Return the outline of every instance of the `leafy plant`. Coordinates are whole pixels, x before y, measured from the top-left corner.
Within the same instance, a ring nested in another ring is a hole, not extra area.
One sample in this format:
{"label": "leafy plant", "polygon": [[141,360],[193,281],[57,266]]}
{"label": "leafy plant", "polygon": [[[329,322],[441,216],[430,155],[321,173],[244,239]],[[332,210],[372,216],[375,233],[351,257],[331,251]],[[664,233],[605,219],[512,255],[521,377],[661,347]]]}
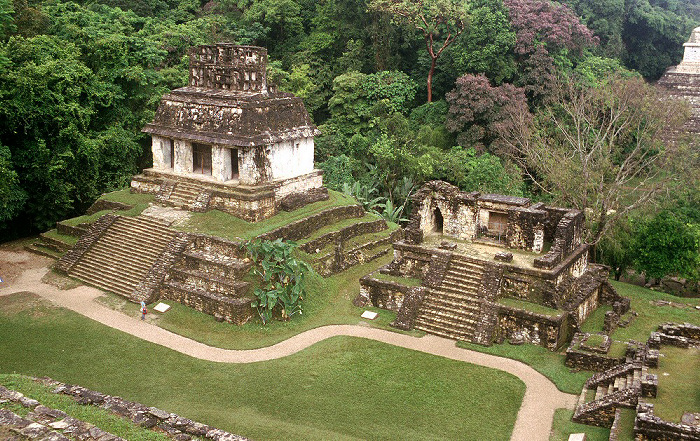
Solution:
{"label": "leafy plant", "polygon": [[306,274],[313,271],[310,265],[294,256],[293,250],[298,246],[295,242],[283,240],[280,238],[273,241],[257,239],[246,244],[246,248],[256,264],[251,270],[255,274],[261,276],[262,286],[254,291],[255,299],[250,305],[255,308],[265,324],[271,320],[275,314],[279,314],[280,318],[288,321],[293,315],[302,313],[302,303],[305,292],[304,283]]}
{"label": "leafy plant", "polygon": [[346,195],[355,197],[360,205],[361,204],[366,211],[378,213],[378,208],[382,208],[382,202],[383,198],[379,196],[375,196],[378,192],[377,188],[372,186],[366,185],[356,181],[352,184],[346,182],[343,185],[342,192]]}

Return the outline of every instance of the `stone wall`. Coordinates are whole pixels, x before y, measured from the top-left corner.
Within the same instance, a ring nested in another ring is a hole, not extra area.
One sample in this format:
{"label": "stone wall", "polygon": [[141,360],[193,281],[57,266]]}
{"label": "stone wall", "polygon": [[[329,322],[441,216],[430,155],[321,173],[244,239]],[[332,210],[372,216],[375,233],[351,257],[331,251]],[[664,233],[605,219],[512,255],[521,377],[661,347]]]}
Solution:
{"label": "stone wall", "polygon": [[608,342],[606,351],[596,351],[593,349],[589,349],[581,345],[590,334],[582,333],[576,333],[566,351],[565,365],[572,368],[597,372],[602,372],[624,363],[627,357],[612,357],[607,355],[607,350],[610,346],[610,339],[605,340]]}
{"label": "stone wall", "polygon": [[402,238],[402,229],[396,229],[388,236],[352,247],[347,246],[343,240],[335,240],[332,251],[316,259],[313,263],[314,268],[321,276],[326,277],[341,272],[353,266],[374,260],[389,253],[391,243]]}
{"label": "stone wall", "polygon": [[259,236],[259,238],[266,240],[274,240],[278,238],[283,238],[289,240],[299,240],[310,235],[314,231],[343,219],[350,218],[357,218],[362,217],[365,213],[361,205],[351,205],[332,208],[284,226]]}
{"label": "stone wall", "polygon": [[577,210],[570,210],[562,217],[557,226],[552,245],[549,251],[542,258],[535,259],[534,264],[535,268],[552,269],[573,252],[582,244],[581,239],[584,226],[584,218],[583,213]]}
{"label": "stone wall", "polygon": [[165,277],[168,272],[178,259],[180,259],[182,252],[189,246],[192,241],[191,235],[187,233],[178,232],[166,247],[161,255],[153,264],[146,275],[135,289],[130,300],[138,302],[152,303],[158,299],[160,288]]}
{"label": "stone wall", "polygon": [[211,315],[233,324],[242,325],[246,323],[253,315],[253,311],[251,305],[251,299],[246,297],[236,298],[216,294],[209,291],[199,290],[186,287],[178,286],[172,283],[166,283],[161,289],[161,298],[163,299],[175,301],[209,315]]}
{"label": "stone wall", "polygon": [[551,350],[555,350],[559,347],[563,345],[568,341],[569,333],[568,313],[564,311],[558,316],[549,316],[503,305],[498,305],[498,329],[499,337],[505,339],[510,339],[534,344],[543,346]]}
{"label": "stone wall", "polygon": [[212,316],[219,320],[239,325],[246,323],[255,314],[251,304],[252,298],[247,296],[248,284],[240,279],[246,275],[252,266],[252,262],[242,244],[224,239],[204,235],[190,234],[187,249],[183,249],[178,255],[179,259],[175,265],[170,265],[165,279],[160,286],[160,298],[172,300]]}
{"label": "stone wall", "polygon": [[640,400],[637,406],[637,413],[634,430],[636,440],[641,441],[667,441],[690,440],[696,441],[700,440],[700,427],[685,424],[668,422],[654,415],[654,405]]}
{"label": "stone wall", "polygon": [[133,423],[140,426],[157,430],[176,440],[188,440],[196,437],[218,441],[246,441],[246,438],[200,423],[185,418],[154,407],[148,407],[140,403],[129,401],[117,396],[112,396],[84,388],[55,381],[47,378],[37,380],[54,388],[53,393],[67,395],[73,397],[78,404],[97,406],[123,418],[129,419]]}
{"label": "stone wall", "polygon": [[508,248],[530,250],[537,253],[543,250],[544,240],[544,225],[546,221],[547,211],[528,208],[517,207],[508,210],[507,244]]}
{"label": "stone wall", "polygon": [[392,311],[397,312],[402,308],[406,295],[414,288],[393,281],[376,279],[371,274],[360,278],[360,295],[352,302],[357,306],[366,306],[371,305],[375,307]]}
{"label": "stone wall", "polygon": [[310,254],[314,254],[323,249],[328,245],[339,241],[342,242],[350,238],[364,234],[379,232],[387,229],[387,222],[383,219],[377,219],[379,220],[364,222],[359,222],[343,228],[339,230],[330,232],[308,242],[302,245],[300,249],[305,252]]}
{"label": "stone wall", "polygon": [[424,299],[427,294],[427,288],[422,286],[417,287],[412,287],[405,295],[404,300],[395,320],[390,325],[398,329],[409,330],[413,329],[415,321],[418,315],[421,306]]}

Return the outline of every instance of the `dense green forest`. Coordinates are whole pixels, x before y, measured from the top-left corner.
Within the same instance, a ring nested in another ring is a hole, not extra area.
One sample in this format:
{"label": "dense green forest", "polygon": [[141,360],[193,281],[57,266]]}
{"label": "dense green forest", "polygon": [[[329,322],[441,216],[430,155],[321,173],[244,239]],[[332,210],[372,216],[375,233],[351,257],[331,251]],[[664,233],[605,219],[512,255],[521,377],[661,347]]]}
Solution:
{"label": "dense green forest", "polygon": [[[684,42],[700,21],[700,7],[696,0],[372,0],[117,0],[65,2],[57,0],[0,0],[0,241],[44,231],[58,220],[81,213],[102,193],[127,186],[131,176],[150,164],[149,138],[139,131],[152,118],[162,93],[187,83],[187,48],[223,41],[267,47],[270,61],[268,78],[284,90],[301,96],[322,134],[316,140],[316,162],[325,172],[325,185],[354,195],[367,207],[397,222],[408,216],[411,192],[428,179],[443,179],[465,189],[521,195],[587,210],[589,240],[596,244],[598,257],[619,271],[633,265],[656,278],[669,272],[697,278],[700,215],[696,150],[683,141],[668,146],[661,133],[684,122],[678,106],[659,99],[650,83],[682,58]],[[659,243],[676,242],[689,251],[666,256],[661,269],[652,270],[646,256],[657,256]]]}

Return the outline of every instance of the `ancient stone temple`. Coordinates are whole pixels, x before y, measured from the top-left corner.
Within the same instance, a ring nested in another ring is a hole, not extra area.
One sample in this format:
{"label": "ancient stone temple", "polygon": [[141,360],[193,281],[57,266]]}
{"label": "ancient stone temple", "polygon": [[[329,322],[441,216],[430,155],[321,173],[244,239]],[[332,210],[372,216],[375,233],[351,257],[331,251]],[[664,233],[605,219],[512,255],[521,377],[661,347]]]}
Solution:
{"label": "ancient stone temple", "polygon": [[579,325],[601,304],[611,304],[618,318],[629,309],[629,302],[619,297],[607,280],[607,268],[588,263],[589,245],[583,242],[584,214],[577,210],[553,207],[524,198],[475,192],[467,193],[446,182],[434,181],[425,184],[413,197],[414,207],[403,241],[394,242],[394,260],[380,270],[361,279],[361,291],[355,304],[369,304],[398,312],[395,326],[404,329],[418,329],[446,337],[488,345],[495,341],[531,342],[555,349],[568,342]]}
{"label": "ancient stone temple", "polygon": [[684,56],[682,61],[679,65],[670,67],[658,81],[656,85],[667,91],[670,96],[687,100],[691,106],[691,116],[685,127],[686,131],[700,135],[700,27],[693,30],[689,39],[684,45]]}
{"label": "ancient stone temple", "polygon": [[268,85],[266,73],[267,51],[261,47],[219,44],[192,48],[190,52],[189,86],[174,90],[163,96],[152,123],[146,125],[143,131],[152,135],[153,166],[134,178],[131,185],[133,191],[156,194],[160,202],[196,211],[205,211],[215,208],[251,221],[267,218],[276,213],[284,197],[316,190],[315,194],[322,193],[322,171],[314,169],[314,136],[318,133],[300,98],[287,93],[274,92]]}

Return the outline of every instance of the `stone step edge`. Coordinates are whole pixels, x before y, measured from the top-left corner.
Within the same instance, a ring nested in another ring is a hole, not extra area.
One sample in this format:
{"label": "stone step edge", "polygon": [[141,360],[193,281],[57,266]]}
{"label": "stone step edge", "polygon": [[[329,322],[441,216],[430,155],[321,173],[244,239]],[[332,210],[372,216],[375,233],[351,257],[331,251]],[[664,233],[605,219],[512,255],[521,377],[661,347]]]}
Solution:
{"label": "stone step edge", "polygon": [[[248,441],[250,439],[206,425],[154,407],[148,407],[142,404],[125,400],[117,396],[107,395],[78,386],[73,386],[46,377],[42,378],[32,378],[36,381],[55,388],[52,393],[72,396],[79,404],[96,406],[107,410],[111,413],[119,416],[141,426],[146,426],[147,419],[152,419],[154,423],[151,427],[159,427],[163,424],[173,430],[173,434],[166,431],[165,435],[175,439],[178,435],[185,434],[219,441]],[[121,409],[124,414],[116,411]]]}

